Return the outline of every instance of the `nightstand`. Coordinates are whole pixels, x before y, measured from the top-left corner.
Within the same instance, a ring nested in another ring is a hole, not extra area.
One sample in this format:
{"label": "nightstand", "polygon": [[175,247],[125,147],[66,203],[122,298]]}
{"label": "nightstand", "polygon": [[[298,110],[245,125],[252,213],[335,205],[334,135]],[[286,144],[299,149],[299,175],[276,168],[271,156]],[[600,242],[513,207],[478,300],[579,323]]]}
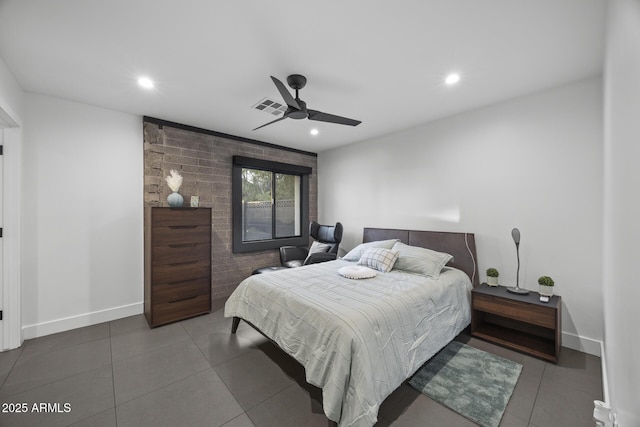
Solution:
{"label": "nightstand", "polygon": [[561,342],[561,296],[553,295],[548,303],[540,302],[538,293],[533,291],[526,295],[511,294],[504,286],[490,287],[484,283],[472,290],[472,315],[471,332],[473,336],[555,363],[559,357]]}

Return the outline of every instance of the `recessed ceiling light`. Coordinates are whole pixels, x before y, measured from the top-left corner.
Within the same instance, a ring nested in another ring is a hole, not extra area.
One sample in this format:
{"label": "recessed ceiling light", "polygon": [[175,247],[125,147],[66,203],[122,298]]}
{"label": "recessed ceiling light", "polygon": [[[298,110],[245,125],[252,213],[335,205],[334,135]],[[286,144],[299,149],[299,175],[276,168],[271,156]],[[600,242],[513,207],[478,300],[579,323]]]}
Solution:
{"label": "recessed ceiling light", "polygon": [[147,77],[140,77],[138,80],[138,84],[142,87],[146,89],[150,89],[154,88],[154,84],[152,80]]}
{"label": "recessed ceiling light", "polygon": [[310,130],[310,134],[314,136],[319,134],[319,130],[315,128]]}
{"label": "recessed ceiling light", "polygon": [[445,82],[448,85],[453,85],[459,82],[460,78],[460,75],[456,73],[451,73],[446,77]]}

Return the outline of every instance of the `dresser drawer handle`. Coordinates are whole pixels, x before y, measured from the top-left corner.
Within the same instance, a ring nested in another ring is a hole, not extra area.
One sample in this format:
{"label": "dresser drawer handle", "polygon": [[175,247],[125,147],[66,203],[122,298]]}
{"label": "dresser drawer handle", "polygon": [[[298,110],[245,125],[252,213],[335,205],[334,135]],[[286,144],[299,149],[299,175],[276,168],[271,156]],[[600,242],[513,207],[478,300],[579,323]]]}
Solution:
{"label": "dresser drawer handle", "polygon": [[188,283],[193,282],[198,280],[200,279],[187,279],[185,280],[181,280],[172,282],[168,282],[169,285],[176,285],[184,283]]}
{"label": "dresser drawer handle", "polygon": [[199,227],[196,225],[186,225],[182,226],[169,226],[170,229],[193,229]]}
{"label": "dresser drawer handle", "polygon": [[172,301],[170,301],[171,304],[190,300],[197,298],[199,296],[191,296],[193,297],[189,297],[176,300]]}
{"label": "dresser drawer handle", "polygon": [[194,264],[198,262],[197,260],[195,261],[188,261],[175,263],[171,263],[168,265],[176,266],[181,265],[185,265]]}
{"label": "dresser drawer handle", "polygon": [[176,248],[189,247],[193,247],[197,245],[197,243],[188,243],[186,244],[181,244],[167,245],[171,248]]}

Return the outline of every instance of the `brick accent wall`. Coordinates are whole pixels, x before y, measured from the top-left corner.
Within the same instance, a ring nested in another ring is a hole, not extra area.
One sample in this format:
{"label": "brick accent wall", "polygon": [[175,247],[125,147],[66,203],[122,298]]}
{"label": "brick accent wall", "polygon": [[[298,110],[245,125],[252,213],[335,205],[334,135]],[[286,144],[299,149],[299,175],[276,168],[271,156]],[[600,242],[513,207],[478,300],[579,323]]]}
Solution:
{"label": "brick accent wall", "polygon": [[236,254],[232,253],[232,155],[238,155],[311,167],[313,171],[310,179],[309,220],[317,220],[317,157],[310,155],[226,138],[144,121],[144,206],[168,206],[166,199],[171,192],[164,179],[172,168],[176,170],[183,176],[183,183],[179,191],[183,196],[187,207],[192,195],[199,195],[201,207],[212,207],[212,295],[214,299],[228,296],[244,278],[248,277],[255,268],[279,264],[279,250],[273,250]]}

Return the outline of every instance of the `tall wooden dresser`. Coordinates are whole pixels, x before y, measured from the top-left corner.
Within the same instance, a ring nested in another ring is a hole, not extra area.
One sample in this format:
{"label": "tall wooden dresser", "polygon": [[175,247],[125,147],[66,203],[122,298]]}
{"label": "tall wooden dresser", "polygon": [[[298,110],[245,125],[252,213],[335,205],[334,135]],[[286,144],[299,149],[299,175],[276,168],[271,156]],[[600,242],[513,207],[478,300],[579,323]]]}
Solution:
{"label": "tall wooden dresser", "polygon": [[149,325],[153,327],[209,312],[211,308],[211,208],[186,208],[148,207],[145,213],[145,267],[144,312]]}

